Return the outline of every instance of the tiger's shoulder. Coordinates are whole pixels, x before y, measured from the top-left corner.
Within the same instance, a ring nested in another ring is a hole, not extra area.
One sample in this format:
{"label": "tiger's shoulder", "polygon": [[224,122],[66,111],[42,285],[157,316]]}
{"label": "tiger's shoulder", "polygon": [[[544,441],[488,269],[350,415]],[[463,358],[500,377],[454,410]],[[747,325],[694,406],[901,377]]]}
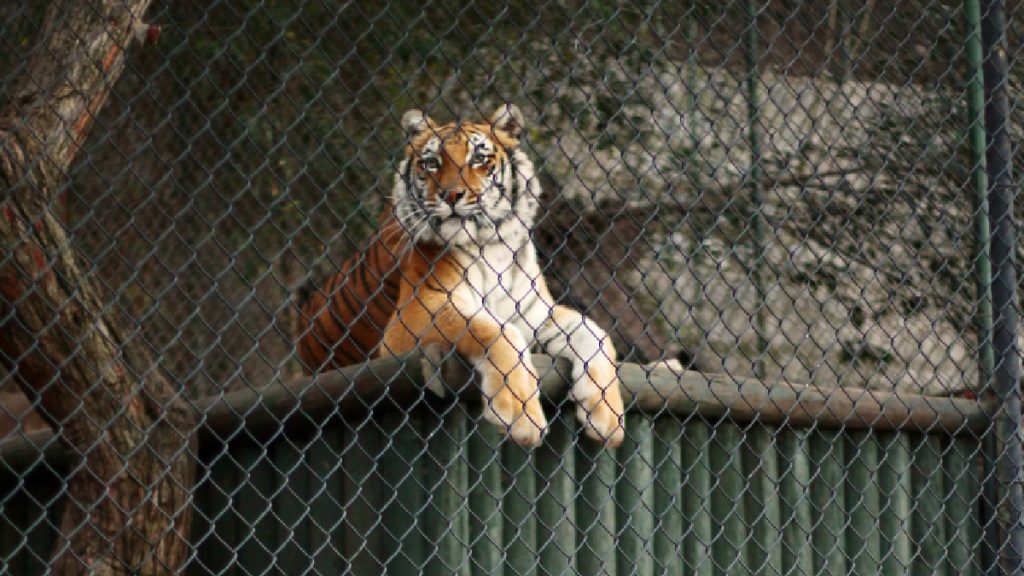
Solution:
{"label": "tiger's shoulder", "polygon": [[337,271],[325,280],[308,282],[297,294],[298,323],[296,337],[296,350],[304,372],[310,374],[364,362],[372,357],[394,310],[399,291],[400,265],[404,239],[395,221],[392,208],[388,204],[382,211],[375,231],[363,247],[343,262]]}

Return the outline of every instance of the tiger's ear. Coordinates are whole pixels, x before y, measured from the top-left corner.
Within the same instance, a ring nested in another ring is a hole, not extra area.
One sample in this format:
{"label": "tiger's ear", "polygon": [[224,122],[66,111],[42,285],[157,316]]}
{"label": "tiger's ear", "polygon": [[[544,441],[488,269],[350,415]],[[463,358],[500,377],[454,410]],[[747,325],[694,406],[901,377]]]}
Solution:
{"label": "tiger's ear", "polygon": [[517,106],[513,104],[502,104],[491,116],[489,121],[494,129],[504,131],[514,138],[518,140],[521,136],[524,124],[523,115]]}
{"label": "tiger's ear", "polygon": [[401,119],[401,125],[407,136],[410,139],[428,129],[433,129],[435,125],[434,121],[427,116],[423,111],[417,109],[413,109],[404,113]]}

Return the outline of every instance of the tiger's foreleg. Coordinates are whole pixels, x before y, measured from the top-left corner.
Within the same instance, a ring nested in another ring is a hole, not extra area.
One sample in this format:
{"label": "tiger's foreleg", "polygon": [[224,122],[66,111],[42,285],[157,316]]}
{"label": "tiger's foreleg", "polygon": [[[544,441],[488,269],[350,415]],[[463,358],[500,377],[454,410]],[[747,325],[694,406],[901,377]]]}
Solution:
{"label": "tiger's foreleg", "polygon": [[418,346],[436,345],[455,350],[464,357],[474,363],[482,377],[482,388],[485,418],[505,430],[521,446],[538,446],[548,423],[540,405],[536,373],[531,363],[527,341],[518,328],[509,324],[503,325],[486,313],[464,314],[451,302],[448,295],[421,296],[399,310],[386,330],[381,347],[381,354],[386,356],[406,352]]}
{"label": "tiger's foreleg", "polygon": [[551,315],[538,332],[538,338],[547,354],[571,359],[573,384],[570,395],[577,404],[577,416],[588,436],[613,448],[618,447],[624,439],[624,428],[623,421],[624,409],[616,369],[616,352],[607,334],[591,320],[574,310],[557,304],[552,309]]}

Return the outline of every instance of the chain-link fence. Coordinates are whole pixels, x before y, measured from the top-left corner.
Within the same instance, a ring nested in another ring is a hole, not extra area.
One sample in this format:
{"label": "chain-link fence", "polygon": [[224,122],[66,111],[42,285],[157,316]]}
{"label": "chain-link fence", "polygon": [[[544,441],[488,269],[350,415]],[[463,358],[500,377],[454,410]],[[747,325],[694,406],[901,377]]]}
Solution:
{"label": "chain-link fence", "polygon": [[1024,26],[1019,3],[923,1],[518,2],[112,1],[29,3],[0,0],[0,176],[5,187],[0,270],[0,574],[295,574],[1012,574],[1021,572],[1020,469],[1020,435],[1016,309],[1013,151],[1020,137],[1024,68],[1016,67]]}

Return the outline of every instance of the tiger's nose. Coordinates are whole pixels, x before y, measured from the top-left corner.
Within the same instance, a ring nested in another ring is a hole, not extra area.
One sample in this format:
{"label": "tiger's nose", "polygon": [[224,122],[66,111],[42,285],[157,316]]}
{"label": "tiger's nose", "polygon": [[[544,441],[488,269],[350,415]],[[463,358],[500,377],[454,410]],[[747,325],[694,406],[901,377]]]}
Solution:
{"label": "tiger's nose", "polygon": [[446,203],[453,207],[466,195],[464,190],[455,189],[453,190],[448,190],[444,192],[443,196]]}

